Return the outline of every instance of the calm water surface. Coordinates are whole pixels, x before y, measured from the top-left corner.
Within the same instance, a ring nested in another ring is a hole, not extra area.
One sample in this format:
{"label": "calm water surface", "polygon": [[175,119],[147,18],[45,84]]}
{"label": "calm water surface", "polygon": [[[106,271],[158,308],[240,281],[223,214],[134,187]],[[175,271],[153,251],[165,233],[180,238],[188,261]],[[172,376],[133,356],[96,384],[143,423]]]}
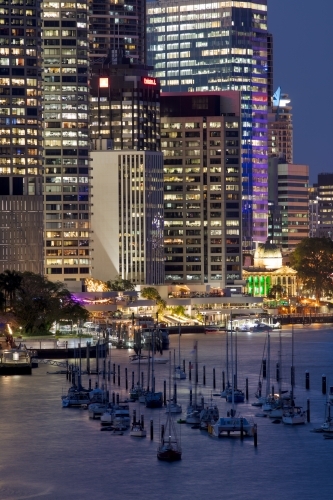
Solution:
{"label": "calm water surface", "polygon": [[[245,378],[249,379],[249,402],[236,407],[242,415],[253,416],[258,426],[258,447],[254,448],[253,439],[225,438],[216,440],[188,425],[177,425],[182,440],[183,458],[179,463],[169,464],[158,461],[156,457],[159,428],[165,417],[165,410],[149,410],[140,405],[148,427],[150,418],[154,419],[154,439],[135,439],[127,435],[114,436],[107,432],[100,432],[100,422],[89,420],[87,411],[79,409],[61,409],[61,395],[70,387],[64,375],[50,374],[56,367],[42,365],[33,371],[33,376],[0,377],[1,410],[0,500],[42,499],[59,500],[76,499],[113,500],[134,498],[141,499],[201,499],[207,497],[228,500],[256,500],[266,497],[273,500],[286,496],[306,500],[330,500],[333,496],[333,440],[325,440],[322,435],[309,432],[323,422],[325,398],[321,391],[322,374],[326,375],[328,383],[333,383],[333,329],[329,326],[295,327],[296,402],[306,407],[307,398],[311,403],[311,423],[297,427],[273,424],[270,419],[255,417],[260,409],[251,406],[257,385],[265,339],[263,334],[238,334],[237,354],[238,360],[238,385],[245,390]],[[194,360],[193,342],[198,339],[199,382],[198,397],[204,396],[206,401],[221,388],[221,372],[226,369],[225,333],[204,335],[182,335],[181,340],[181,358],[186,360],[186,369],[190,360]],[[111,385],[108,389],[126,396],[124,372],[127,365],[130,384],[132,369],[137,374],[138,367],[129,365],[128,356],[131,352],[111,349],[111,362],[121,366],[121,387]],[[289,389],[291,358],[291,329],[283,329],[282,334],[282,357],[283,389]],[[272,332],[271,339],[272,382],[277,389],[275,378],[275,365],[278,360],[279,332]],[[178,399],[185,412],[189,399],[190,381],[178,381]],[[156,388],[162,390],[164,380],[168,380],[168,365],[155,365]],[[225,415],[231,405],[214,396],[221,415]],[[178,336],[171,335],[171,349],[178,353]],[[310,372],[310,391],[305,390],[305,370]],[[213,368],[215,368],[217,389],[213,389]],[[203,366],[206,366],[206,386],[203,385]],[[83,385],[88,386],[88,378],[84,376]]]}

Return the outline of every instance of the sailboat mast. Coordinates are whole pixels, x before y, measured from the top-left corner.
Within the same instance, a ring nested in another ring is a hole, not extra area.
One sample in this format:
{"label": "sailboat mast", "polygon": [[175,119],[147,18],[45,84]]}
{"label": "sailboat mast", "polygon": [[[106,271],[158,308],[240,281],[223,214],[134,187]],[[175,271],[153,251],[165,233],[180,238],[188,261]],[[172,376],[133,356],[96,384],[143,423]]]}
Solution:
{"label": "sailboat mast", "polygon": [[270,334],[268,330],[267,332],[267,370],[266,381],[267,379],[266,386],[266,397],[268,397],[270,393]]}
{"label": "sailboat mast", "polygon": [[181,365],[180,364],[180,339],[181,331],[180,322],[179,324],[179,329],[178,327],[179,331],[178,344],[178,351],[179,357],[178,355],[179,365],[179,369]]}
{"label": "sailboat mast", "polygon": [[235,412],[234,409],[234,388],[235,390],[234,383],[234,374],[233,355],[233,338],[232,319],[232,313],[230,313],[231,331],[230,335],[231,349],[231,365],[232,379],[231,383],[232,391],[232,415],[233,417]]}
{"label": "sailboat mast", "polygon": [[294,395],[295,375],[294,360],[294,328],[292,324],[292,356],[291,375],[291,400],[293,403]]}
{"label": "sailboat mast", "polygon": [[198,343],[196,340],[194,345],[195,355],[195,389],[194,400],[194,404],[195,410],[197,407],[197,389],[198,371],[198,356],[197,349]]}
{"label": "sailboat mast", "polygon": [[279,395],[281,398],[282,390],[282,340],[281,331],[279,334],[279,364],[278,369],[279,367],[278,377],[278,381]]}
{"label": "sailboat mast", "polygon": [[155,393],[155,385],[154,368],[154,336],[155,330],[153,330],[152,333],[152,371],[151,369],[152,375],[151,384],[152,388],[152,392]]}

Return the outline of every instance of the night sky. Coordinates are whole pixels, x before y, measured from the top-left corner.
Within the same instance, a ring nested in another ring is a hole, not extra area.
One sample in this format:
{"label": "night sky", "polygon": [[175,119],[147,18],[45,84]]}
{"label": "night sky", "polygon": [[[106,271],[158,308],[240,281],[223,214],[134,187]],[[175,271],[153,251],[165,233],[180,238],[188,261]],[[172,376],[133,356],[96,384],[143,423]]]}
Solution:
{"label": "night sky", "polygon": [[317,182],[317,173],[328,172],[333,173],[333,61],[333,31],[332,27],[333,13],[333,0],[268,0],[268,28],[274,37],[274,90],[280,85],[283,93],[289,94],[293,108],[294,138],[294,163],[308,164],[310,168],[310,184]]}

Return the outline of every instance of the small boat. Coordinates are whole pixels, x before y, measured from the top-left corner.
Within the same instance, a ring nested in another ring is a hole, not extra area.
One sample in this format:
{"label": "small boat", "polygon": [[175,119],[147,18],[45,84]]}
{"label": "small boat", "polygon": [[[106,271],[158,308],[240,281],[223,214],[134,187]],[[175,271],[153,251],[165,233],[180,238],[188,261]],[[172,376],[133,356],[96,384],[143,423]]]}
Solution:
{"label": "small boat", "polygon": [[92,403],[88,405],[88,410],[89,418],[93,419],[100,418],[103,413],[108,409],[109,405],[108,403]]}
{"label": "small boat", "polygon": [[209,424],[213,424],[217,422],[219,418],[219,411],[217,405],[212,402],[212,400],[211,399],[210,405],[207,406],[201,411],[200,416],[200,429],[203,430],[208,430],[208,426]]}
{"label": "small boat", "polygon": [[[289,425],[294,425],[305,424],[307,420],[307,411],[304,411],[302,407],[295,405],[294,396],[294,384],[295,386],[294,376],[292,376],[291,383],[290,401],[291,401],[290,405],[284,408],[282,419],[282,423]],[[292,360],[291,373],[294,374],[294,329],[292,324]]]}
{"label": "small boat", "polygon": [[128,405],[113,405],[101,415],[101,426],[110,426],[121,428],[122,431],[130,427],[130,416],[129,409]]}
{"label": "small boat", "polygon": [[139,422],[135,422],[137,423],[132,424],[130,431],[130,436],[135,437],[146,437],[147,433],[146,429],[143,428],[141,423]]}
{"label": "small boat", "polygon": [[80,407],[83,405],[88,405],[92,402],[90,396],[90,391],[85,389],[81,387],[79,388],[75,385],[68,389],[67,395],[62,396],[62,408],[75,407]]}
{"label": "small boat", "polygon": [[0,350],[0,375],[31,375],[32,371],[32,355],[30,351],[19,346],[18,348],[13,348],[4,350]]}
{"label": "small boat", "polygon": [[145,406],[148,408],[161,408],[163,405],[163,396],[162,392],[148,391],[147,391],[145,395]]}
{"label": "small boat", "polygon": [[177,414],[182,413],[182,406],[176,402],[175,403],[173,399],[171,399],[171,401],[167,403],[166,408],[166,413],[170,412],[169,411],[169,409],[172,414]]}
{"label": "small boat", "polygon": [[208,424],[208,432],[211,436],[216,437],[221,437],[225,434],[230,435],[230,433],[242,433],[247,436],[252,436],[254,432],[254,424],[244,417],[233,417],[220,417],[215,424]]}
{"label": "small boat", "polygon": [[[140,355],[135,355],[137,354],[129,356],[130,362],[132,364],[147,364],[152,361],[152,356]],[[154,363],[157,364],[165,364],[169,361],[168,360],[167,358],[159,357],[155,357],[154,359]]]}
{"label": "small boat", "polygon": [[234,399],[234,403],[243,403],[245,399],[245,395],[243,391],[239,389],[234,389],[233,394],[232,393],[232,389],[229,389],[231,390],[227,393],[226,400],[227,402],[232,403],[233,397]]}
{"label": "small boat", "polygon": [[[165,426],[161,426],[161,432],[160,443],[157,450],[157,456],[158,460],[170,462],[177,461],[181,460],[182,456],[182,451],[180,443],[177,436],[176,429],[173,418],[171,414],[170,405],[167,414],[167,418]],[[169,401],[171,401],[171,353],[169,353],[170,357],[169,374]]]}
{"label": "small boat", "polygon": [[294,425],[305,424],[307,420],[307,412],[303,411],[302,407],[298,406],[290,406],[285,408],[283,412],[282,419],[282,423],[289,425]]}
{"label": "small boat", "polygon": [[222,328],[217,325],[208,325],[206,326],[205,327],[205,332],[206,334],[213,333],[220,333],[222,330]]}

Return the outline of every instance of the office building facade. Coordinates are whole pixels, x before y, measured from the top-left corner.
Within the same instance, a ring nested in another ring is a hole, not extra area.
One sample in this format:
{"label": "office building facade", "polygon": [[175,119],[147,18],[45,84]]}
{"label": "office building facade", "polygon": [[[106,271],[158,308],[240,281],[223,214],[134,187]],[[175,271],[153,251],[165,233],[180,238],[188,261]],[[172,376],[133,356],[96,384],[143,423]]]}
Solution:
{"label": "office building facade", "polygon": [[[317,203],[317,214],[318,212],[317,225],[315,235],[319,237],[327,237],[333,240],[333,174],[329,173],[322,173],[318,175],[318,182],[314,186],[316,194],[315,200]],[[313,208],[313,218],[314,220],[315,211]]]}
{"label": "office building facade", "polygon": [[272,204],[271,209],[272,213],[277,219],[281,221],[281,242],[278,241],[278,233],[280,230],[278,225],[275,234],[270,239],[281,246],[284,251],[292,251],[301,240],[309,236],[309,193],[308,189],[309,181],[309,167],[305,165],[279,163],[277,158],[270,158],[269,163],[269,199]]}
{"label": "office building facade", "polygon": [[43,63],[44,135],[44,168],[45,244],[45,273],[49,279],[63,282],[82,280],[91,274],[91,257],[90,253],[91,223],[90,219],[91,205],[91,175],[89,161],[90,142],[89,137],[89,87],[88,74],[89,70],[88,49],[88,1],[72,3],[43,2],[43,30],[42,39],[44,59]]}
{"label": "office building facade", "polygon": [[233,285],[237,280],[241,280],[242,258],[241,225],[241,147],[240,92],[196,92],[192,93],[161,93],[161,144],[164,155],[164,209],[165,283],[209,284],[221,288]]}
{"label": "office building facade", "polygon": [[268,153],[269,157],[275,157],[285,161],[287,163],[293,164],[293,119],[291,102],[289,98],[288,94],[281,94],[281,90],[280,88],[275,92],[268,115]]}
{"label": "office building facade", "polygon": [[267,237],[267,197],[268,193],[267,176],[267,75],[268,71],[267,40],[267,0],[260,0],[253,2],[224,1],[212,3],[199,0],[192,1],[184,0],[161,0],[147,3],[147,39],[148,63],[154,66],[154,76],[160,78],[162,91],[173,92],[177,91],[188,92],[228,90],[242,91],[242,157],[243,179],[242,189],[243,205],[243,247],[251,250],[254,242],[265,242]]}
{"label": "office building facade", "polygon": [[43,273],[43,204],[42,181],[42,146],[41,69],[41,3],[37,0],[0,0],[1,12],[0,39],[0,243],[0,272],[9,269],[21,272],[28,271],[38,273]]}

